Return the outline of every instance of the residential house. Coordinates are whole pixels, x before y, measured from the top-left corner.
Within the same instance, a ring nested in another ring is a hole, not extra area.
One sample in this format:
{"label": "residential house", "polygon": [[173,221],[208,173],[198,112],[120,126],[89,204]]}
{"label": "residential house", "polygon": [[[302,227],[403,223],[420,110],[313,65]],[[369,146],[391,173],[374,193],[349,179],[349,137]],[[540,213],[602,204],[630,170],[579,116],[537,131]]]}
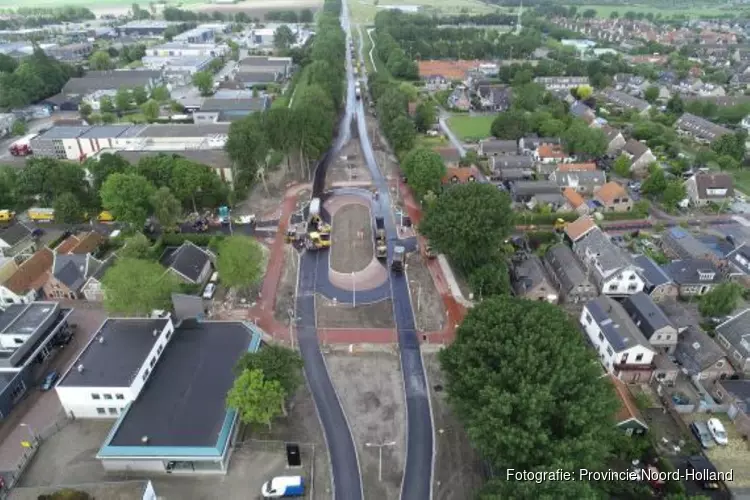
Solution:
{"label": "residential house", "polygon": [[512,184],[510,188],[510,191],[513,201],[520,203],[528,203],[534,196],[542,194],[560,194],[561,190],[557,183],[547,180],[531,180],[527,181],[517,181]]}
{"label": "residential house", "polygon": [[257,86],[263,86],[281,81],[283,78],[282,74],[277,72],[259,71],[239,71],[233,77],[234,81],[238,82],[242,87],[247,89],[256,87]]}
{"label": "residential house", "polygon": [[568,187],[563,189],[562,194],[566,201],[566,202],[570,209],[570,211],[574,211],[580,215],[587,215],[590,211],[589,207],[584,199],[575,189]]}
{"label": "residential house", "polygon": [[[720,380],[715,383],[713,394],[717,401],[728,405],[728,413],[734,415],[732,422],[732,427],[739,433],[738,439],[745,441],[750,437],[750,380],[733,380]],[[741,498],[743,494],[739,491],[733,491],[741,489],[729,485],[730,491],[734,493],[733,497]]]}
{"label": "residential house", "polygon": [[593,230],[597,228],[597,226],[592,217],[585,215],[567,224],[564,231],[570,242],[574,244]]}
{"label": "residential house", "polygon": [[674,123],[680,133],[688,135],[700,142],[707,143],[711,143],[720,136],[731,133],[731,130],[713,123],[705,119],[689,113],[685,113]]}
{"label": "residential house", "polygon": [[659,302],[665,299],[672,298],[676,298],[678,294],[678,287],[659,265],[646,255],[638,255],[633,258],[634,264],[639,268],[639,275],[644,279],[644,290],[655,302]]}
{"label": "residential house", "polygon": [[704,331],[696,325],[692,325],[680,332],[674,356],[678,364],[684,368],[689,376],[696,377],[703,382],[714,382],[719,379],[724,379],[732,376],[735,372],[726,354],[717,343]]}
{"label": "residential house", "polygon": [[461,111],[468,111],[471,107],[471,100],[465,86],[459,84],[448,98],[448,105],[451,107]]}
{"label": "residential house", "polygon": [[619,406],[615,418],[616,427],[622,430],[629,436],[634,434],[638,435],[643,434],[648,431],[648,426],[645,421],[639,410],[635,400],[625,384],[615,376],[610,374],[609,377],[619,401]]}
{"label": "residential house", "polygon": [[501,85],[492,84],[488,85],[482,85],[478,86],[477,91],[480,101],[482,109],[487,111],[500,112],[507,111],[510,107],[512,100],[512,89],[506,85]]}
{"label": "residential house", "polygon": [[71,78],[62,89],[61,94],[68,96],[74,95],[85,96],[98,91],[111,90],[115,91],[121,88],[144,88],[148,90],[158,85],[162,80],[162,76],[160,71],[152,70],[144,70],[139,70],[88,71],[85,76],[81,77]]}
{"label": "residential house", "polygon": [[640,99],[621,91],[610,88],[606,88],[598,93],[601,98],[615,108],[625,111],[634,111],[644,117],[652,106],[647,101]]}
{"label": "residential house", "polygon": [[448,146],[450,147],[436,147],[432,150],[440,155],[444,162],[447,167],[458,167],[460,163],[461,159],[461,154],[456,148]]}
{"label": "residential house", "polygon": [[486,156],[488,157],[506,155],[511,156],[515,156],[519,155],[519,150],[517,142],[513,140],[503,140],[492,138],[488,139],[485,139],[479,142],[479,147],[478,152],[480,156]]}
{"label": "residential house", "polygon": [[581,101],[575,101],[570,107],[570,113],[577,118],[581,119],[589,125],[592,126],[595,124],[597,118],[595,111]]}
{"label": "residential house", "polygon": [[549,276],[540,258],[535,255],[531,255],[527,258],[515,263],[512,269],[512,277],[513,289],[516,296],[536,301],[545,301],[551,303],[557,303],[558,299],[558,293]]}
{"label": "residential house", "polygon": [[32,230],[21,222],[15,222],[0,231],[0,254],[6,257],[21,257],[33,254],[36,248],[36,243],[34,239]]}
{"label": "residential house", "polygon": [[604,125],[601,129],[604,133],[606,137],[608,145],[607,148],[607,153],[612,154],[622,150],[626,143],[626,141],[621,131],[608,125]]}
{"label": "residential house", "polygon": [[476,181],[476,176],[477,172],[471,167],[448,167],[445,174],[442,179],[442,184],[463,184]]}
{"label": "residential house", "polygon": [[53,250],[54,256],[50,275],[43,288],[46,296],[50,298],[75,300],[83,298],[82,288],[89,278],[95,274],[103,263],[91,255],[105,239],[94,231],[78,235],[72,235],[62,242],[58,247]]}
{"label": "residential house", "polygon": [[732,176],[725,173],[697,173],[690,178],[685,182],[685,186],[688,197],[693,204],[699,206],[707,205],[708,203],[723,204],[730,202],[734,196],[734,188]]}
{"label": "residential house", "polygon": [[715,332],[716,338],[721,347],[726,351],[733,366],[738,373],[746,374],[750,374],[750,309],[746,309],[735,316],[730,318],[716,327]]}
{"label": "residential house", "polygon": [[0,283],[5,282],[18,268],[18,264],[15,258],[11,257],[7,257],[0,255]]}
{"label": "residential house", "polygon": [[569,155],[564,150],[562,146],[558,144],[541,144],[532,155],[535,161],[546,164],[551,163],[562,163],[570,160]]}
{"label": "residential house", "polygon": [[534,82],[545,87],[548,90],[569,90],[584,85],[589,85],[589,77],[571,76],[552,76],[550,77],[535,77]]}
{"label": "residential house", "polygon": [[5,281],[0,286],[0,307],[4,308],[12,304],[21,304],[33,302],[39,296],[39,292],[46,282],[50,272],[54,258],[53,252],[49,249],[45,247],[37,251],[30,258],[23,262],[16,271]]}
{"label": "residential house", "polygon": [[625,298],[622,303],[623,307],[633,321],[654,348],[661,354],[672,354],[676,349],[678,338],[678,330],[668,317],[649,295],[643,292],[639,292]]}
{"label": "residential house", "polygon": [[591,275],[593,280],[603,294],[616,296],[633,295],[643,290],[645,284],[630,256],[614,244],[606,234],[600,228],[595,228],[587,233],[573,244],[573,249],[583,266]]}
{"label": "residential house", "polygon": [[676,259],[700,259],[717,260],[718,256],[703,242],[694,236],[686,229],[679,227],[673,227],[665,231],[662,236],[661,242],[662,248],[669,258]]}
{"label": "residential house", "polygon": [[633,203],[624,187],[616,182],[610,181],[599,188],[594,194],[594,200],[602,207],[604,211],[613,212],[626,212],[632,209]]}
{"label": "residential house", "polygon": [[727,254],[726,259],[728,264],[727,273],[730,279],[731,280],[740,282],[746,287],[750,287],[750,245],[743,243]]}
{"label": "residential house", "polygon": [[654,358],[656,353],[647,340],[619,303],[607,296],[601,296],[584,304],[580,319],[580,323],[599,357],[602,364],[607,372],[626,383],[646,382],[650,380],[654,367]]}
{"label": "residential house", "polygon": [[631,163],[630,171],[637,177],[645,177],[651,164],[658,160],[647,145],[636,140],[631,139],[627,141],[622,149],[622,154],[624,154],[630,159]]}
{"label": "residential house", "polygon": [[519,143],[519,148],[524,155],[532,155],[539,147],[543,145],[558,146],[562,143],[560,138],[529,136],[519,138],[518,145]]}
{"label": "residential house", "polygon": [[701,296],[707,293],[717,285],[721,283],[723,279],[722,273],[713,261],[709,260],[692,258],[684,260],[676,260],[663,266],[663,270],[678,287],[678,295],[681,297]]}
{"label": "residential house", "polygon": [[587,171],[583,170],[568,170],[559,168],[549,176],[549,180],[556,182],[560,189],[571,188],[583,194],[592,194],[603,186],[606,182],[606,174],[600,170],[591,170]]}
{"label": "residential house", "polygon": [[104,290],[102,280],[108,269],[114,264],[116,257],[115,255],[111,255],[99,265],[97,269],[92,273],[81,287],[80,292],[87,301],[94,302],[102,302],[104,299]]}
{"label": "residential house", "polygon": [[564,244],[556,244],[549,248],[544,257],[544,265],[553,284],[559,291],[561,301],[568,303],[576,303],[589,301],[598,296],[598,291],[578,261],[570,248]]}
{"label": "residential house", "polygon": [[430,75],[422,78],[425,82],[425,88],[430,92],[434,92],[441,91],[449,89],[451,84],[449,80],[443,76],[439,75]]}
{"label": "residential house", "polygon": [[166,251],[161,260],[167,269],[181,280],[191,284],[202,284],[206,282],[211,274],[212,268],[213,254],[209,251],[201,248],[189,241],[185,241],[181,246],[172,252]]}
{"label": "residential house", "polygon": [[523,177],[531,178],[533,175],[533,170],[534,164],[533,159],[529,156],[507,155],[500,155],[489,157],[489,164],[492,174],[492,178],[503,179],[507,178],[507,170],[519,171],[524,173]]}

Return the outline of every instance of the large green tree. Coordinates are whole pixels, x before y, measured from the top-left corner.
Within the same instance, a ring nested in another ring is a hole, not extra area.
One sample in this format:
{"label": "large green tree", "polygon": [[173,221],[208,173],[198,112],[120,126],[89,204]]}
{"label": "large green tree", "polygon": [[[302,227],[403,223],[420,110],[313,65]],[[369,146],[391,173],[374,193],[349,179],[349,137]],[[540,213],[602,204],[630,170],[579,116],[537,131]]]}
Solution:
{"label": "large green tree", "polygon": [[80,224],[84,219],[84,208],[74,194],[66,192],[61,194],[54,200],[53,207],[55,211],[55,222],[62,224]]}
{"label": "large green tree", "polygon": [[522,110],[516,110],[515,109],[505,112],[499,113],[492,123],[490,131],[493,136],[499,139],[512,140],[517,140],[526,135],[530,132],[531,126],[527,114]]}
{"label": "large green tree", "polygon": [[508,195],[490,184],[480,183],[468,183],[454,186],[439,197],[433,206],[427,209],[420,224],[420,230],[430,241],[433,247],[450,258],[453,263],[468,272],[495,258],[493,250],[499,251],[500,244],[510,232],[514,218]]}
{"label": "large green tree", "polygon": [[506,295],[510,294],[510,280],[509,271],[504,259],[498,258],[491,262],[483,265],[471,271],[469,275],[469,284],[475,296],[480,299],[497,295]]}
{"label": "large green tree", "polygon": [[744,158],[746,150],[746,133],[742,132],[737,132],[733,134],[724,134],[711,143],[711,149],[720,156],[727,155],[732,157],[738,161],[742,161]]}
{"label": "large green tree", "polygon": [[731,282],[723,283],[715,287],[703,296],[700,301],[699,310],[704,317],[718,317],[728,315],[734,311],[741,296],[743,289],[741,285]]}
{"label": "large green tree", "polygon": [[213,75],[208,71],[201,71],[195,73],[192,78],[193,85],[199,89],[201,95],[206,96],[211,95],[213,91]]}
{"label": "large green tree", "polygon": [[418,104],[416,108],[416,113],[414,118],[415,126],[418,131],[423,133],[426,132],[432,128],[436,121],[436,112],[434,104],[428,101],[423,101]]}
{"label": "large green tree", "polygon": [[146,315],[156,309],[171,309],[171,293],[178,289],[178,280],[174,275],[166,271],[158,262],[128,258],[120,258],[105,274],[103,279],[104,299],[104,305],[108,312],[129,315]]}
{"label": "large green tree", "polygon": [[466,428],[473,445],[492,466],[497,476],[504,479],[506,469],[526,471],[542,468],[574,470],[581,468],[596,470],[602,467],[611,450],[611,443],[615,436],[614,415],[619,405],[607,378],[601,378],[601,368],[593,352],[585,345],[579,330],[561,309],[549,304],[510,297],[492,297],[472,308],[459,328],[456,341],[441,352],[439,357],[447,382],[449,401]]}
{"label": "large green tree", "polygon": [[287,24],[283,24],[277,28],[274,33],[274,47],[278,50],[285,50],[287,49],[296,42],[296,35]]}
{"label": "large green tree", "polygon": [[406,175],[408,184],[416,196],[418,200],[422,200],[427,193],[431,191],[437,194],[440,190],[443,177],[446,175],[446,168],[442,158],[438,153],[430,149],[424,148],[416,148],[408,153],[401,164],[402,171]]}
{"label": "large green tree", "polygon": [[91,175],[93,186],[96,191],[100,190],[102,185],[109,175],[116,173],[124,173],[131,168],[129,163],[118,154],[104,153],[97,158],[87,160],[84,165],[85,170]]}
{"label": "large green tree", "polygon": [[233,236],[223,240],[220,244],[218,250],[217,267],[223,283],[230,287],[246,287],[257,283],[261,280],[265,267],[266,259],[260,244],[252,238],[244,236]]}
{"label": "large green tree", "polygon": [[244,370],[235,380],[233,385],[228,394],[226,402],[228,407],[237,411],[241,421],[245,424],[264,424],[271,428],[272,420],[283,412],[283,404],[285,396],[284,390],[278,381],[266,379],[262,371],[258,370]]}
{"label": "large green tree", "polygon": [[277,344],[269,344],[264,346],[256,352],[250,352],[243,354],[235,367],[235,373],[239,375],[246,370],[261,370],[266,380],[273,380],[279,383],[287,395],[292,395],[302,383],[302,360],[297,352]]}
{"label": "large green tree", "polygon": [[89,60],[89,64],[92,70],[108,70],[113,69],[114,65],[109,54],[106,51],[100,50],[95,52],[90,56]]}
{"label": "large green tree", "polygon": [[[589,482],[581,481],[576,480],[564,481],[536,481],[492,479],[483,487],[478,500],[506,500],[510,499],[519,500],[599,500],[601,495]],[[551,470],[541,466],[538,471]],[[568,471],[576,474],[578,471]]]}
{"label": "large green tree", "polygon": [[182,206],[180,202],[171,192],[169,188],[165,187],[161,187],[152,194],[150,198],[150,203],[153,210],[153,214],[156,219],[163,230],[170,231],[176,228],[182,212]]}
{"label": "large green tree", "polygon": [[100,191],[101,198],[103,207],[111,212],[117,220],[131,224],[137,228],[142,228],[151,210],[150,199],[156,188],[143,176],[133,173],[114,173],[105,180]]}
{"label": "large green tree", "polygon": [[591,128],[583,120],[575,120],[563,135],[563,140],[568,152],[584,158],[595,158],[601,156],[606,153],[608,144],[605,134],[601,129]]}

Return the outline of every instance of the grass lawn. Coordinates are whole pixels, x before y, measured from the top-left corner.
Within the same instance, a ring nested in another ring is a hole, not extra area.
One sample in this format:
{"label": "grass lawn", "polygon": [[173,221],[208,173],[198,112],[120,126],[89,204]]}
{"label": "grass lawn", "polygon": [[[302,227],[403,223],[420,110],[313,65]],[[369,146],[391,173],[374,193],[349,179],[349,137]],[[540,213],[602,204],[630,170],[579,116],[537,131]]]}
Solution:
{"label": "grass lawn", "polygon": [[741,191],[744,195],[750,195],[750,170],[745,169],[741,169],[731,173],[734,179],[735,187]]}
{"label": "grass lawn", "polygon": [[475,139],[482,139],[490,136],[490,130],[492,122],[495,119],[495,115],[470,116],[467,114],[454,114],[448,120],[449,127],[456,135],[460,140]]}
{"label": "grass lawn", "polygon": [[420,147],[425,148],[432,149],[436,147],[444,147],[449,146],[449,142],[447,138],[443,136],[433,137],[425,136],[427,135],[418,134],[416,140],[415,147]]}
{"label": "grass lawn", "polygon": [[651,13],[655,15],[660,13],[664,17],[670,17],[678,15],[686,15],[691,18],[718,16],[731,14],[735,15],[739,14],[736,9],[716,7],[709,4],[695,3],[697,4],[688,8],[684,7],[662,7],[651,5],[582,5],[578,6],[578,12],[582,12],[588,9],[596,9],[598,17],[608,18],[613,11],[617,11],[621,17],[628,11],[639,13],[647,14]]}
{"label": "grass lawn", "polygon": [[[504,9],[484,3],[478,0],[409,0],[402,3],[405,5],[419,5],[425,13],[442,15],[459,14],[465,8],[465,13],[472,14],[479,14],[499,11]],[[352,21],[356,23],[365,25],[374,23],[374,17],[380,9],[376,4],[375,0],[349,0],[349,5]],[[385,2],[376,2],[385,5],[389,3]],[[390,2],[393,4],[401,4],[401,2]]]}

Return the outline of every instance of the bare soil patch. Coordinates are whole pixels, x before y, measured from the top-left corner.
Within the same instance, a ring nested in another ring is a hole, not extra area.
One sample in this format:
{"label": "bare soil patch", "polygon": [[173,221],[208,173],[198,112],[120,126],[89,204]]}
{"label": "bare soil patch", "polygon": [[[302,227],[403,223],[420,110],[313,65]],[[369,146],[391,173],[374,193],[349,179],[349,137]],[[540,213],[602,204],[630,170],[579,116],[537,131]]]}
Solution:
{"label": "bare soil patch", "polygon": [[435,286],[431,275],[420,254],[417,252],[406,255],[407,270],[412,306],[415,313],[417,331],[439,331],[445,327],[446,322],[443,302]]}
{"label": "bare soil patch", "polygon": [[285,245],[284,250],[285,254],[282,274],[278,286],[274,314],[276,320],[284,322],[288,322],[289,318],[288,314],[288,310],[294,308],[294,303],[298,274],[298,254],[292,245]]}
{"label": "bare soil patch", "polygon": [[[405,458],[405,412],[402,379],[399,358],[395,353],[363,353],[352,355],[337,353],[326,354],[326,359],[330,375],[346,414],[357,450],[366,498],[395,499],[399,497]],[[377,444],[395,442],[392,446],[383,446],[382,481],[379,480],[379,451],[377,447],[367,447],[366,443]]]}
{"label": "bare soil patch", "polygon": [[373,232],[369,208],[361,204],[351,203],[338,209],[333,216],[332,225],[332,244],[330,254],[330,265],[333,270],[342,273],[349,273],[361,271],[372,261],[374,254]]}
{"label": "bare soil patch", "polygon": [[[260,179],[253,187],[245,200],[239,203],[234,213],[241,214],[254,214],[260,219],[274,219],[280,215],[280,204],[288,186],[294,183],[304,183],[309,181],[306,172],[293,165],[291,169],[287,166],[285,161],[278,168],[267,173],[265,185]],[[298,195],[298,206],[304,200],[309,198],[309,192],[301,191]]]}
{"label": "bare soil patch", "polygon": [[363,156],[359,139],[353,138],[347,143],[329,165],[326,177],[326,186],[330,188],[334,183],[341,182],[371,183],[371,176]]}
{"label": "bare soil patch", "polygon": [[376,118],[369,114],[366,118],[367,125],[376,161],[382,173],[389,179],[394,179],[400,175],[398,161],[394,154],[392,153],[389,145],[385,137],[382,133],[378,122]]}
{"label": "bare soil patch", "polygon": [[317,321],[317,328],[395,328],[395,323],[393,319],[393,307],[390,299],[383,300],[375,303],[353,306],[336,303],[320,295],[316,295]]}
{"label": "bare soil patch", "polygon": [[275,419],[270,431],[267,426],[256,426],[242,429],[242,440],[258,440],[279,441],[304,444],[301,448],[305,460],[305,450],[311,451],[312,447],[306,445],[314,445],[314,499],[322,499],[331,498],[332,489],[330,482],[330,463],[324,438],[313,399],[307,385],[303,385],[287,403],[287,410],[288,416]]}
{"label": "bare soil patch", "polygon": [[[436,353],[424,353],[423,358],[428,378],[435,431],[435,462],[433,494],[434,500],[451,500],[459,498],[473,498],[484,483],[482,471],[482,463],[476,451],[472,448],[463,426],[449,407],[446,394],[443,389],[445,384]],[[442,390],[436,391],[436,386]]]}
{"label": "bare soil patch", "polygon": [[274,11],[287,10],[300,11],[305,9],[309,9],[315,12],[321,7],[322,3],[320,0],[274,0],[270,1],[254,0],[245,0],[235,4],[218,4],[206,3],[190,6],[191,10],[206,12],[212,12],[216,11],[224,13],[234,13],[243,12],[249,15],[251,18],[256,17],[263,21],[266,13]]}

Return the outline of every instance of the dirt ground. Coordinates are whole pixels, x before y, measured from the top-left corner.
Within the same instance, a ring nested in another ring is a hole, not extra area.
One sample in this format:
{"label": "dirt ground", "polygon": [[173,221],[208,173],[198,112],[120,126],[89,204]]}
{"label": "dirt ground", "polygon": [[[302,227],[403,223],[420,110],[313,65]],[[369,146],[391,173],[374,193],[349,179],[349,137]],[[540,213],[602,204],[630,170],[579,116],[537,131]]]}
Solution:
{"label": "dirt ground", "polygon": [[350,203],[338,209],[333,216],[332,227],[332,244],[330,254],[330,265],[333,270],[342,273],[349,273],[362,271],[373,259],[374,253],[373,231],[370,212],[369,208],[360,204]]}
{"label": "dirt ground", "polygon": [[391,152],[387,141],[381,132],[377,119],[368,113],[366,119],[372,145],[375,155],[375,159],[383,174],[390,179],[395,179],[399,174],[398,162],[396,158]]}
{"label": "dirt ground", "polygon": [[[254,214],[260,219],[274,219],[280,215],[280,204],[287,188],[291,183],[300,182],[309,182],[308,176],[297,168],[290,169],[286,167],[286,162],[282,162],[278,169],[267,173],[265,187],[261,181],[255,185],[245,200],[238,204],[233,213],[238,214]],[[309,191],[298,193],[298,205],[305,199],[309,200]]]}
{"label": "dirt ground", "polygon": [[[378,499],[399,499],[403,470],[405,463],[405,404],[399,358],[396,354],[387,352],[370,352],[353,355],[338,353],[326,354],[326,360],[332,380],[347,416],[357,450],[362,477],[365,498]],[[382,482],[378,480],[379,468],[378,447],[367,447],[366,443],[396,442],[393,446],[383,447]]]}
{"label": "dirt ground", "polygon": [[460,498],[473,498],[484,483],[482,472],[482,465],[478,455],[471,446],[467,435],[462,425],[449,407],[443,379],[436,353],[424,353],[423,358],[428,378],[434,423],[436,451],[433,492],[433,500],[452,500]]}
{"label": "dirt ground", "polygon": [[284,259],[284,265],[281,278],[278,285],[274,315],[275,319],[279,321],[285,322],[289,321],[288,310],[295,307],[294,303],[297,279],[298,254],[292,245],[285,245],[284,250],[285,254]]}
{"label": "dirt ground", "polygon": [[367,183],[371,182],[371,177],[363,156],[359,140],[355,138],[349,141],[342,149],[339,155],[335,157],[329,165],[326,180],[326,185],[329,189],[335,182],[358,182]]}
{"label": "dirt ground", "polygon": [[[271,431],[265,426],[259,426],[253,429],[245,429],[242,438],[246,440],[264,440],[290,442],[302,444],[303,460],[304,466],[304,450],[313,448],[307,445],[314,445],[314,499],[330,499],[332,491],[330,481],[330,464],[324,437],[312,396],[307,386],[303,385],[287,404],[288,417],[280,417],[275,420]],[[250,498],[246,496],[237,498]]]}
{"label": "dirt ground", "polygon": [[317,328],[395,328],[395,323],[393,317],[392,303],[390,299],[383,300],[375,303],[359,305],[352,307],[348,305],[336,304],[321,295],[316,295],[317,315]]}
{"label": "dirt ground", "polygon": [[442,300],[435,286],[431,275],[419,253],[413,253],[406,256],[407,269],[406,273],[408,277],[412,305],[415,315],[417,331],[441,331],[446,325],[445,314]]}

